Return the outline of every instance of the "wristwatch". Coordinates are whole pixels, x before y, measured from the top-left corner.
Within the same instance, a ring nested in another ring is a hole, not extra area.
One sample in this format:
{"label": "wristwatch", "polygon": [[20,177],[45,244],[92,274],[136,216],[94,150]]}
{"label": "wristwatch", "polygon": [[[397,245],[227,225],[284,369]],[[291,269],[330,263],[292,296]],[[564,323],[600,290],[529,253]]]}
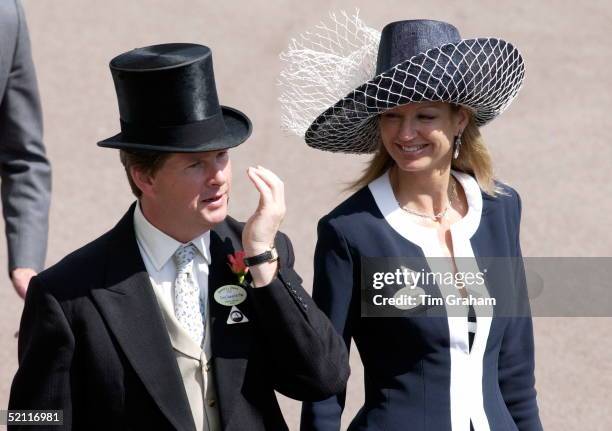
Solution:
{"label": "wristwatch", "polygon": [[260,254],[250,257],[246,257],[243,259],[244,263],[247,267],[255,266],[264,263],[273,262],[278,260],[278,253],[273,245],[272,248]]}

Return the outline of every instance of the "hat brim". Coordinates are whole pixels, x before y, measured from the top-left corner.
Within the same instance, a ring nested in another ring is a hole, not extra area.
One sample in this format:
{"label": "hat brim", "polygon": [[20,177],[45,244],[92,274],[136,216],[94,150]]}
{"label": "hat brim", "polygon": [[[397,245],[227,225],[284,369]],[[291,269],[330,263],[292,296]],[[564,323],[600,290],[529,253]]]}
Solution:
{"label": "hat brim", "polygon": [[230,107],[221,106],[222,113],[225,124],[225,133],[213,139],[202,142],[196,141],[188,145],[182,142],[180,146],[169,143],[166,145],[154,145],[141,142],[131,142],[125,139],[122,133],[121,133],[97,143],[100,147],[130,150],[135,150],[184,153],[215,151],[236,147],[246,141],[252,132],[252,124],[249,118],[242,112]]}
{"label": "hat brim", "polygon": [[500,39],[490,38],[466,39],[456,43],[446,44],[416,55],[371,79],[354,90],[315,119],[305,133],[306,144],[314,148],[335,152],[358,153],[372,153],[378,149],[379,135],[377,123],[378,114],[401,105],[429,101],[438,101],[470,107],[475,113],[475,121],[478,126],[484,125],[505,110],[517,94],[524,78],[524,64],[520,52],[511,44]]}

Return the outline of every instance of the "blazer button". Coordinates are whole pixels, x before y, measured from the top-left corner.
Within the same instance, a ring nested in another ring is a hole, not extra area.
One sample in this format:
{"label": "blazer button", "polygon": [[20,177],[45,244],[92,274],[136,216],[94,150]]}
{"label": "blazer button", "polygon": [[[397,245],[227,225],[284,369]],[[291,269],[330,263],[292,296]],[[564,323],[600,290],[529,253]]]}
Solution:
{"label": "blazer button", "polygon": [[216,402],[216,400],[214,399],[209,399],[207,402],[210,407],[211,407],[215,406]]}

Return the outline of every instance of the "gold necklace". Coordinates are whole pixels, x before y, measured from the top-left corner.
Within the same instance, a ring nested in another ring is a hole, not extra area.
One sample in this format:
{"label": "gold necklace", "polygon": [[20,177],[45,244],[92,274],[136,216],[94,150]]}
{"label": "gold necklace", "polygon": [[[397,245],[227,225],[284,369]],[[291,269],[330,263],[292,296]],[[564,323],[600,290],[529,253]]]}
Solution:
{"label": "gold necklace", "polygon": [[404,211],[410,214],[423,218],[431,219],[435,222],[443,218],[446,214],[448,210],[451,206],[454,198],[456,200],[456,187],[454,178],[453,178],[452,173],[450,177],[449,189],[447,193],[448,198],[448,202],[443,210],[437,214],[431,215],[418,212],[410,209],[403,206],[396,200],[399,207]]}

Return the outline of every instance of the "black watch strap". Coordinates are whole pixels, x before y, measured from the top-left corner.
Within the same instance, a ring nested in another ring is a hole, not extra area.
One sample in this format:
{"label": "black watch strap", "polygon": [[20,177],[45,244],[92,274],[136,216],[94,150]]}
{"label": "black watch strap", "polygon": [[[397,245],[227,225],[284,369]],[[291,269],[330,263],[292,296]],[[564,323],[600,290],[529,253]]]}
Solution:
{"label": "black watch strap", "polygon": [[272,262],[276,261],[278,259],[278,255],[274,246],[271,249],[261,254],[250,257],[246,257],[243,259],[244,263],[247,267],[255,266],[263,263]]}

